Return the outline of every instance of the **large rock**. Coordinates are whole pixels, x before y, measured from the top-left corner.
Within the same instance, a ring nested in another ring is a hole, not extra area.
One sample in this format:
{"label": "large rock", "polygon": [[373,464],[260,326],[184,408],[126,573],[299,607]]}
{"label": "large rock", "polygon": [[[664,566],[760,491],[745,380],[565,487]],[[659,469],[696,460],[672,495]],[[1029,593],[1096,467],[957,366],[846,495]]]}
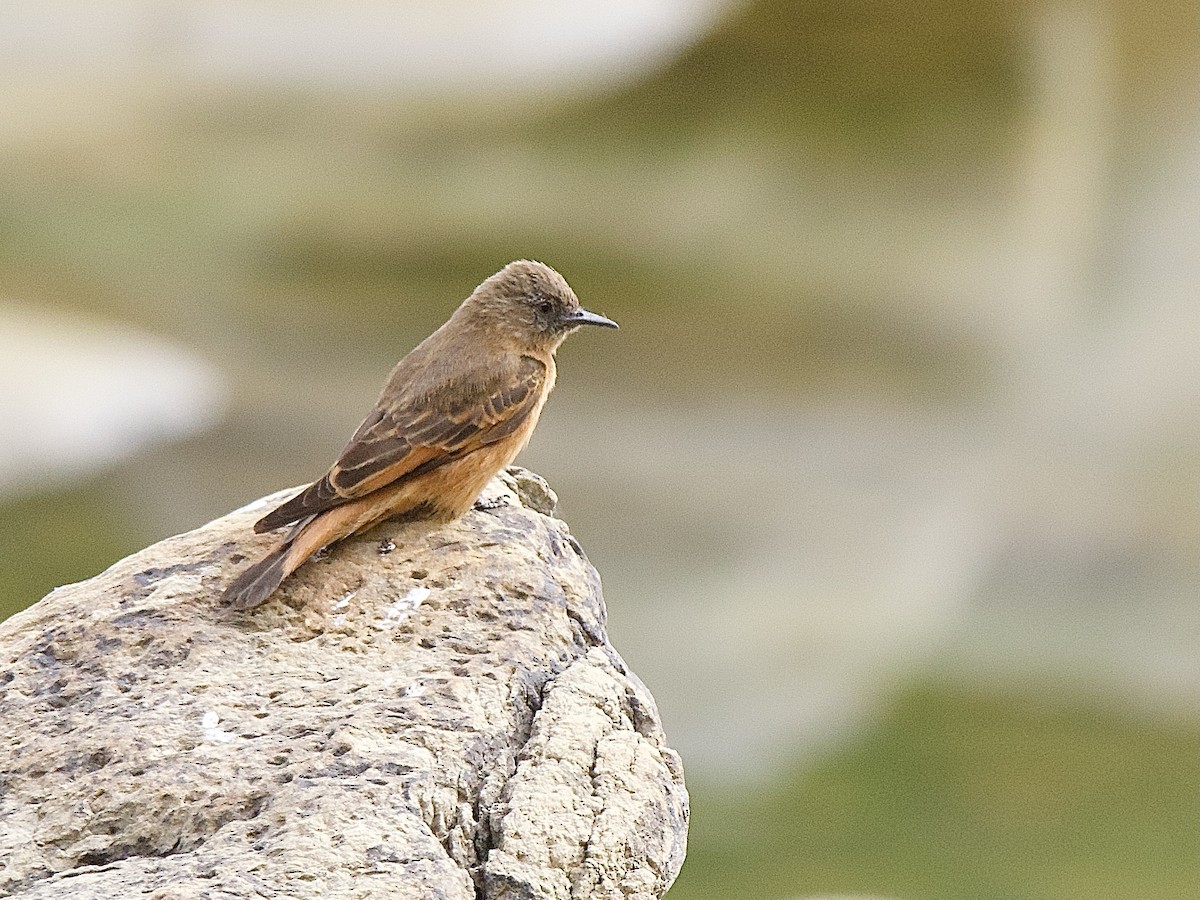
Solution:
{"label": "large rock", "polygon": [[21,897],[294,898],[658,898],[670,886],[684,858],[688,808],[679,759],[665,744],[653,699],[607,641],[599,579],[564,523],[550,516],[554,496],[536,476],[514,469],[491,484],[487,495],[509,505],[470,513],[452,526],[386,523],[304,566],[268,604],[250,615],[221,607],[218,592],[243,562],[270,542],[249,527],[272,497],[125,559],[94,579],[58,589],[0,627],[0,895]]}

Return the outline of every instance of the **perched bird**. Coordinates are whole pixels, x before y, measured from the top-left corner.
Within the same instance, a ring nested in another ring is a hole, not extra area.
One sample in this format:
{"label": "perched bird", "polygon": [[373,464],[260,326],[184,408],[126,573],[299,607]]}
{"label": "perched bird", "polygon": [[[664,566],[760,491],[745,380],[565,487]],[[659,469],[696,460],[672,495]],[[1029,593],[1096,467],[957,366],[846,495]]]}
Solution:
{"label": "perched bird", "polygon": [[236,609],[250,609],[264,602],[290,574],[321,548],[393,516],[447,522],[468,511],[490,478],[510,463],[528,441],[556,378],[555,351],[569,334],[584,324],[617,328],[616,322],[583,309],[563,276],[544,264],[522,260],[513,262],[480,284],[442,326],[404,357],[392,371],[374,407],[326,475],[256,522],[254,530],[260,533],[292,525],[275,547],[237,576],[224,591],[224,600]]}

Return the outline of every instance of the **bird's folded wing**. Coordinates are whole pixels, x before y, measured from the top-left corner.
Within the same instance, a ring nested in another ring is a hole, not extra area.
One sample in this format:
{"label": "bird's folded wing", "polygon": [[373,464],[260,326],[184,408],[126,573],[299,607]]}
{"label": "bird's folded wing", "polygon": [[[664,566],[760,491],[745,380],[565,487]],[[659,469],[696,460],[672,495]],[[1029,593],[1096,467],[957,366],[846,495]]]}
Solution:
{"label": "bird's folded wing", "polygon": [[546,377],[546,366],[532,357],[522,357],[521,364],[511,377],[494,380],[474,390],[460,390],[450,402],[434,403],[425,398],[419,401],[401,401],[393,407],[377,407],[361,425],[328,474],[254,524],[256,532],[264,532],[325,511],[404,479],[428,472],[515,433],[537,407]]}

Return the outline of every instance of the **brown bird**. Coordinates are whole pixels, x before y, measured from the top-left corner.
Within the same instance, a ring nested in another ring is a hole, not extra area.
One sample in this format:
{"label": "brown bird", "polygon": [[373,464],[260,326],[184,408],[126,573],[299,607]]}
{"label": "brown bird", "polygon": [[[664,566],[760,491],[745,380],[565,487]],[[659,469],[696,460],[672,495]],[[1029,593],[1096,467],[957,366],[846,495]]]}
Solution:
{"label": "brown bird", "polygon": [[293,524],[277,545],[245,570],[225,589],[224,600],[236,609],[251,609],[265,601],[290,574],[321,548],[393,516],[448,522],[468,511],[489,479],[511,462],[528,441],[557,376],[554,353],[568,334],[584,324],[617,328],[617,323],[584,309],[561,274],[540,263],[522,260],[511,263],[479,285],[442,326],[404,357],[392,371],[374,407],[326,475],[255,523],[258,534]]}

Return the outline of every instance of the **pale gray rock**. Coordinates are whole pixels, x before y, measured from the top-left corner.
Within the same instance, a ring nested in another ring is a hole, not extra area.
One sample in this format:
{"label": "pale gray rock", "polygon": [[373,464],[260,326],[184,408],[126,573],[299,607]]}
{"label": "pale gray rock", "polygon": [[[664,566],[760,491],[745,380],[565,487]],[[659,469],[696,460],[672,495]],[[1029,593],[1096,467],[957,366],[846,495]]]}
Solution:
{"label": "pale gray rock", "polygon": [[219,590],[271,537],[252,535],[250,525],[282,493],[133,555],[92,579],[60,589],[0,625],[0,895],[27,898],[448,898],[659,898],[682,865],[689,814],[680,761],[664,740],[653,699],[607,641],[599,579],[564,523],[537,510],[553,510],[553,493],[533,474],[515,470],[494,480],[486,494],[494,506],[446,526],[386,523],[310,562],[261,609],[238,614],[219,605]]}

